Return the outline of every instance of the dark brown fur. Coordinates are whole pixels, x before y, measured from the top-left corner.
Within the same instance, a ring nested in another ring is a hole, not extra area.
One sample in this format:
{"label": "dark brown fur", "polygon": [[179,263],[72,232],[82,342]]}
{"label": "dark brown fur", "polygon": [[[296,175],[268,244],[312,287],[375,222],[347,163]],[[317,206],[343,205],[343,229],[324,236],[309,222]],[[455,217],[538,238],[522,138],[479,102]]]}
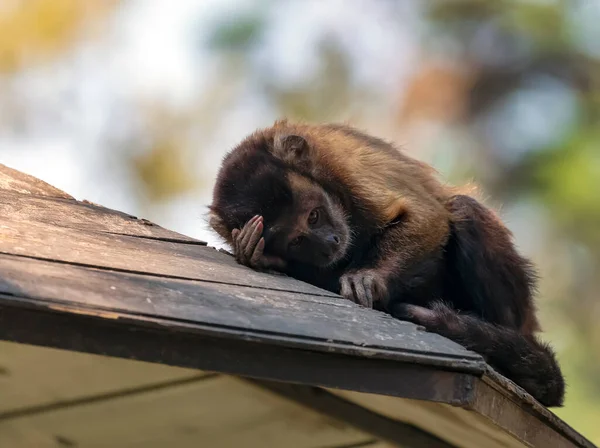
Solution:
{"label": "dark brown fur", "polygon": [[[297,278],[338,293],[361,304],[382,309],[399,318],[412,320],[483,355],[492,366],[524,388],[545,405],[557,406],[563,403],[564,381],[552,350],[536,339],[535,334],[539,329],[533,302],[535,275],[529,262],[517,253],[510,233],[497,216],[474,199],[440,183],[431,167],[407,156],[390,144],[346,126],[295,124],[282,121],[251,135],[226,156],[215,186],[210,224],[233,247],[239,262],[257,268],[275,268]],[[315,240],[305,247],[315,252],[314,257],[288,245],[298,234]],[[306,217],[316,206],[325,211],[327,218],[317,227],[306,226]]]}

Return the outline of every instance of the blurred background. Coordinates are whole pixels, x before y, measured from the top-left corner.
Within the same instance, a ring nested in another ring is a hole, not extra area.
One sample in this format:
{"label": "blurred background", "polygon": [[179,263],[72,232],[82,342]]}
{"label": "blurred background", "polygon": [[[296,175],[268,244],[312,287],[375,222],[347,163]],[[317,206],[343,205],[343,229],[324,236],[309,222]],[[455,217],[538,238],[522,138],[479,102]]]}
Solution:
{"label": "blurred background", "polygon": [[290,1],[159,0],[1,0],[0,5],[0,162],[45,180],[77,197],[144,217],[218,247],[222,243],[207,229],[205,213],[222,156],[255,128],[269,125],[279,117],[317,121],[344,121],[396,143],[414,157],[432,163],[450,183],[475,181],[515,234],[520,249],[537,263],[540,275],[538,306],[545,337],[556,348],[569,385],[566,406],[554,411],[595,443],[600,443],[600,112],[600,2],[547,0],[493,1],[474,0],[408,1],[366,0]]}

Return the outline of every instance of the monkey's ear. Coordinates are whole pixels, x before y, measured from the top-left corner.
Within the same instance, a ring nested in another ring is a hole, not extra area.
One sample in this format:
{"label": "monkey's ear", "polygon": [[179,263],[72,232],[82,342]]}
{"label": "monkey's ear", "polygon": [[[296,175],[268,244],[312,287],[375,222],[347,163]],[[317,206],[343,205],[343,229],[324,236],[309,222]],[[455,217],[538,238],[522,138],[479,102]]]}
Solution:
{"label": "monkey's ear", "polygon": [[279,134],[274,137],[273,150],[274,155],[283,161],[294,165],[307,167],[310,163],[310,147],[306,139],[301,136],[293,134]]}

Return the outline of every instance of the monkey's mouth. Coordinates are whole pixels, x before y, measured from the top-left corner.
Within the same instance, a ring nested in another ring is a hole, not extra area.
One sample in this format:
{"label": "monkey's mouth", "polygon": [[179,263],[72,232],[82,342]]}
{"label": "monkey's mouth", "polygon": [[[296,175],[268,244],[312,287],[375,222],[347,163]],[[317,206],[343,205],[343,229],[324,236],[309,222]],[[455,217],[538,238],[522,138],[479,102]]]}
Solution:
{"label": "monkey's mouth", "polygon": [[315,266],[319,267],[326,268],[331,266],[343,259],[346,253],[348,245],[345,241],[335,249],[330,251],[322,252],[317,254],[312,261]]}

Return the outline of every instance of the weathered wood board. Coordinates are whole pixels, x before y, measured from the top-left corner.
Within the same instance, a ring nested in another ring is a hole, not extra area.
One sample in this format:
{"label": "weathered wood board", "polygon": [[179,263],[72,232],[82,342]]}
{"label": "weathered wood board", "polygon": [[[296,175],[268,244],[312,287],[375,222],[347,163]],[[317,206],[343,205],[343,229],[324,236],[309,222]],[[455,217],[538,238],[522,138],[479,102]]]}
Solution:
{"label": "weathered wood board", "polygon": [[66,193],[34,177],[6,166],[0,163],[0,190],[7,192],[12,192],[30,195],[35,195],[67,199],[75,199]]}
{"label": "weathered wood board", "polygon": [[265,275],[236,264],[233,257],[210,248],[196,245],[154,240],[123,235],[84,231],[31,221],[24,225],[24,221],[15,221],[9,216],[3,216],[0,228],[0,253],[9,254],[102,268],[174,278],[210,281],[225,284],[244,286],[253,286],[283,291],[311,293],[317,295],[337,296],[307,284],[283,276]]}
{"label": "weathered wood board", "polygon": [[[0,447],[20,448],[69,446],[88,447],[156,446],[198,446],[199,441],[219,439],[214,446],[233,446],[243,437],[243,447],[293,446],[314,448],[328,446],[366,446],[374,448],[390,448],[395,445],[380,441],[370,434],[341,421],[263,391],[255,385],[223,376],[161,365],[6,342],[0,343]],[[248,422],[238,436],[218,435],[219,429],[226,434],[235,429],[235,422],[229,419],[235,406],[235,419]],[[136,414],[132,425],[130,417],[132,411]],[[204,382],[212,382],[210,387],[205,387]]]}
{"label": "weathered wood board", "polygon": [[482,373],[485,367],[481,357],[438,335],[419,331],[415,325],[392,318],[386,314],[374,311],[366,313],[358,305],[335,298],[298,294],[284,298],[278,291],[255,288],[145,276],[52,263],[44,261],[0,255],[0,293],[43,301],[49,309],[58,309],[67,304],[108,313],[123,313],[164,319],[167,315],[173,329],[178,323],[200,326],[224,327],[272,340],[274,335],[284,336],[287,340],[278,342],[284,345],[300,345],[329,352],[351,352],[365,356],[426,362],[460,370]]}
{"label": "weathered wood board", "polygon": [[[490,447],[518,447],[527,446],[560,448],[573,446],[573,439],[552,431],[540,431],[539,417],[508,404],[505,397],[497,397],[485,390],[479,392],[482,396],[493,397],[495,409],[482,410],[476,402],[466,408],[420,400],[391,398],[383,395],[368,394],[330,389],[333,394],[349,400],[379,414],[423,428],[457,446]],[[578,443],[584,444],[589,443],[571,430],[568,436],[573,436]],[[496,423],[503,421],[502,426]],[[511,419],[509,424],[505,419]]]}
{"label": "weathered wood board", "polygon": [[74,402],[86,398],[121,393],[199,377],[203,373],[197,370],[166,366],[160,364],[126,360],[96,355],[75,353],[68,351],[0,341],[0,421],[11,415],[29,412],[33,409],[42,409],[64,403]]}
{"label": "weathered wood board", "polygon": [[43,223],[60,227],[112,234],[133,236],[137,237],[202,245],[206,243],[163,228],[146,220],[137,217],[89,203],[80,202],[59,197],[53,198],[2,191],[0,198],[0,215],[18,222]]}
{"label": "weathered wood board", "polygon": [[[181,446],[250,446],[330,447],[371,446],[442,447],[593,446],[515,385],[489,370],[481,357],[440,336],[420,331],[413,325],[342,300],[339,296],[284,276],[261,274],[236,264],[233,258],[195,240],[125,214],[80,201],[38,180],[0,165],[0,339],[29,344],[0,343],[0,446],[20,447]],[[144,360],[152,363],[132,362],[121,358]],[[65,348],[70,352],[41,347]],[[223,373],[250,378],[244,380]]]}
{"label": "weathered wood board", "polygon": [[292,448],[311,447],[344,446],[375,441],[374,437],[339,421],[329,419],[252,385],[230,377],[213,375],[177,385],[104,400],[100,399],[77,405],[57,408],[50,412],[33,413],[0,421],[0,446],[18,448],[70,446],[93,447],[153,447],[160,448],[174,444],[178,447],[288,447]]}

